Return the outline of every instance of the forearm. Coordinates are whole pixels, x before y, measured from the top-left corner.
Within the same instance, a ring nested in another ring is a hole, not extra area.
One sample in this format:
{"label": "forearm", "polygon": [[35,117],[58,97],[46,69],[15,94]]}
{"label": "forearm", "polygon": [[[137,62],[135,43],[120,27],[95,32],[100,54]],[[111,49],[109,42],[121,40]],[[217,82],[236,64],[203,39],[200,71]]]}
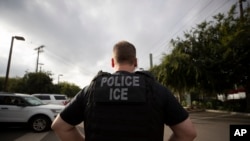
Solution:
{"label": "forearm", "polygon": [[169,139],[168,141],[193,141],[195,137],[191,137],[190,135],[190,137],[186,136],[177,136],[174,134],[172,134]]}
{"label": "forearm", "polygon": [[72,128],[72,129],[64,131],[60,130],[62,131],[55,131],[56,135],[59,137],[61,141],[72,141],[70,140],[75,141],[85,141],[84,136],[77,128]]}
{"label": "forearm", "polygon": [[172,134],[169,139],[168,141],[181,141],[181,139],[176,136],[173,134]]}
{"label": "forearm", "polygon": [[171,130],[172,128],[173,133],[170,138],[169,141],[192,141],[196,138],[197,134],[195,128],[190,119],[191,118],[187,118],[187,119],[180,123],[176,125],[170,126]]}

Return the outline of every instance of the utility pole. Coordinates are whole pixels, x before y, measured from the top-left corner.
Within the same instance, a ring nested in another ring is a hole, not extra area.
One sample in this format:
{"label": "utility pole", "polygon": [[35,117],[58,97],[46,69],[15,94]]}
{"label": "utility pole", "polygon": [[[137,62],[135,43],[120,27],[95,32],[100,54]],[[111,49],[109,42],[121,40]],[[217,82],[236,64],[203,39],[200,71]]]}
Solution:
{"label": "utility pole", "polygon": [[244,20],[244,16],[243,13],[244,15],[243,10],[243,6],[242,2],[245,2],[247,0],[239,0],[239,4],[240,12],[240,18],[242,22]]}
{"label": "utility pole", "polygon": [[149,54],[150,60],[150,70],[153,66],[153,64],[152,53]]}
{"label": "utility pole", "polygon": [[59,85],[59,80],[60,76],[63,76],[63,74],[59,74],[58,77],[58,83]]}
{"label": "utility pole", "polygon": [[42,45],[34,49],[37,50],[37,55],[38,53],[37,57],[36,68],[36,74],[38,72],[39,58],[39,54],[44,51],[41,49],[45,47],[46,46]]}

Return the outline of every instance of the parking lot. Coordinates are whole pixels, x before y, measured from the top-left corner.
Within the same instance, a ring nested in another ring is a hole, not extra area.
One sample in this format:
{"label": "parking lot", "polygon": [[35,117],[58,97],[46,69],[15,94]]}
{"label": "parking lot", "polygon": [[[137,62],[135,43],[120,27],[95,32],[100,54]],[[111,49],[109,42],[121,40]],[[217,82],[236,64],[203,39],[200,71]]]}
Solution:
{"label": "parking lot", "polygon": [[[195,113],[190,113],[190,116],[197,129],[198,135],[195,141],[229,141],[229,126],[233,124],[239,124],[250,125],[250,115],[233,113],[229,113],[207,112],[193,112]],[[58,140],[53,132],[54,131],[50,131],[42,133],[34,133],[29,130],[29,129],[22,127],[18,127],[14,128],[7,128],[1,129],[0,133],[0,137],[1,141],[56,141]],[[171,130],[167,127],[165,127],[164,141],[167,141],[171,133]],[[83,128],[79,126],[79,130],[83,130]]]}

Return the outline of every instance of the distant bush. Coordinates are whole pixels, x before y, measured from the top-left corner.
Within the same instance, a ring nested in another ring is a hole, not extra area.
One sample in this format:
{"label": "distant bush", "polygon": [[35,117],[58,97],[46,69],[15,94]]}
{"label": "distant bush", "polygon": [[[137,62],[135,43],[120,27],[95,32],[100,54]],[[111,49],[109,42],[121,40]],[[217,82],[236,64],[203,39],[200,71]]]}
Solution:
{"label": "distant bush", "polygon": [[191,104],[191,108],[196,109],[204,109],[204,102],[199,100],[193,100]]}
{"label": "distant bush", "polygon": [[184,99],[181,103],[181,105],[185,107],[188,106],[186,101]]}
{"label": "distant bush", "polygon": [[[246,111],[246,107],[247,103],[246,99],[229,100],[228,100],[224,102],[223,102],[219,100],[214,99],[210,99],[210,100],[203,101],[204,107],[207,109],[221,110],[237,112],[244,112]],[[197,105],[197,102],[192,103]]]}
{"label": "distant bush", "polygon": [[238,112],[246,112],[247,103],[246,99],[238,99],[236,100],[229,100],[224,102],[223,105],[223,110]]}
{"label": "distant bush", "polygon": [[221,109],[219,108],[223,106],[223,102],[219,100],[215,99],[209,99],[211,100],[206,100],[205,103],[205,107],[208,109],[214,109],[216,110]]}
{"label": "distant bush", "polygon": [[[194,109],[208,109],[221,110],[235,112],[246,112],[247,108],[247,103],[246,99],[242,99],[228,100],[224,102],[217,99],[209,99],[205,100],[193,100],[191,104],[191,108]],[[187,104],[184,102],[182,102],[183,107],[185,105]]]}

